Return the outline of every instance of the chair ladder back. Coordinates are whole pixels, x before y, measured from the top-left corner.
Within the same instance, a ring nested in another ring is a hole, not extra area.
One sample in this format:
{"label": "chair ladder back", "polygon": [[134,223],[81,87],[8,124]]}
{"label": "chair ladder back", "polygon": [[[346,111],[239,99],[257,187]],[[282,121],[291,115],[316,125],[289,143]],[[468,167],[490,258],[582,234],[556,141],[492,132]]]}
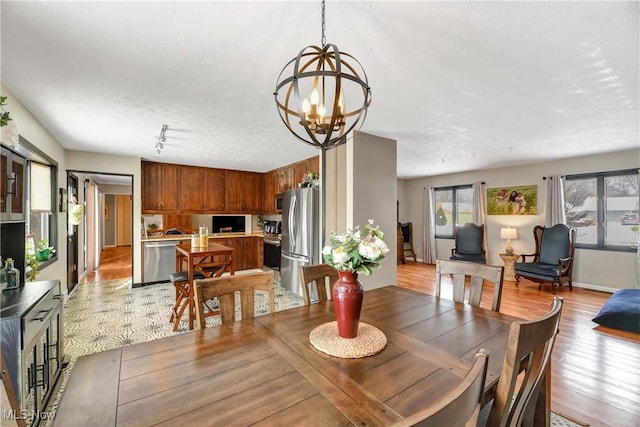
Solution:
{"label": "chair ladder back", "polygon": [[470,277],[469,298],[469,304],[473,306],[479,307],[481,302],[484,279],[481,277],[475,276]]}
{"label": "chair ladder back", "polygon": [[[304,304],[308,306],[311,302],[311,289],[315,283],[315,286],[319,301],[322,302],[331,299],[331,295],[333,288],[333,286],[338,279],[338,274],[334,267],[327,264],[316,264],[318,265],[302,266],[300,268],[300,274],[302,285]],[[329,287],[327,288],[327,278]]]}
{"label": "chair ladder back", "polygon": [[[550,365],[551,355],[558,330],[563,302],[562,298],[554,297],[551,310],[548,314],[539,319],[531,321],[516,321],[511,324],[507,343],[507,347],[494,402],[489,415],[487,426],[498,427],[529,425],[534,425],[533,419],[535,406],[538,401],[540,391],[550,380]],[[520,381],[518,376],[524,370],[524,376]],[[541,420],[535,420],[536,426]]]}
{"label": "chair ladder back", "polygon": [[475,356],[473,364],[460,383],[438,400],[429,406],[418,411],[393,425],[393,427],[405,427],[412,426],[433,427],[448,426],[452,427],[473,426],[477,425],[481,401],[484,390],[489,354],[487,350],[481,348]]}
{"label": "chair ladder back", "polygon": [[453,284],[453,300],[457,302],[464,302],[465,296],[465,287],[466,277],[470,277],[469,304],[478,307],[480,306],[485,280],[493,283],[494,290],[491,309],[494,311],[499,311],[501,301],[502,285],[504,273],[504,267],[469,262],[438,259],[436,262],[436,297],[440,297],[442,275],[451,275]]}
{"label": "chair ladder back", "polygon": [[465,288],[466,274],[453,274],[453,299],[455,302],[464,303],[465,295]]}
{"label": "chair ladder back", "polygon": [[246,274],[196,280],[195,293],[196,318],[199,328],[205,328],[204,305],[206,301],[217,297],[219,302],[221,319],[223,324],[236,321],[235,302],[235,293],[240,292],[240,312],[242,319],[253,318],[255,310],[254,299],[254,291],[259,290],[268,292],[270,312],[275,312],[274,275],[272,271],[258,273]]}

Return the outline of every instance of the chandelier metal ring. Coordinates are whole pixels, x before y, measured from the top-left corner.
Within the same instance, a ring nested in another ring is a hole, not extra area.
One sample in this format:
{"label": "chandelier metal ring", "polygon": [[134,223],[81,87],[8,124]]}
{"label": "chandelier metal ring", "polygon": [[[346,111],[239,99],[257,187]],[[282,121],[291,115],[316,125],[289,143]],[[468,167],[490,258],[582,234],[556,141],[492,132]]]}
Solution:
{"label": "chandelier metal ring", "polygon": [[[348,134],[360,128],[364,122],[371,99],[371,93],[366,74],[361,64],[351,55],[345,52],[341,52],[335,44],[326,44],[322,48],[314,45],[303,48],[296,57],[289,61],[280,73],[274,94],[279,114],[283,122],[296,138],[317,148],[328,149],[344,143]],[[307,99],[301,101],[301,93],[311,94],[311,102]],[[347,108],[346,100],[356,107]],[[352,103],[357,98],[362,101]]]}

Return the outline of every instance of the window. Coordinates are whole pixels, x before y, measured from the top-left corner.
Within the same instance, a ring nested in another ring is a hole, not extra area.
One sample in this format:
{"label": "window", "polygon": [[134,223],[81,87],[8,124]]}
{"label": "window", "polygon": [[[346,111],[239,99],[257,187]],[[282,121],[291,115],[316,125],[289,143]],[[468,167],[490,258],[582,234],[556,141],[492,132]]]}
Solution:
{"label": "window", "polygon": [[568,224],[577,229],[577,237],[576,246],[583,248],[626,251],[634,251],[637,244],[640,225],[640,198],[639,194],[640,180],[637,170],[618,171],[566,176],[565,181],[565,208]]}
{"label": "window", "polygon": [[57,244],[57,208],[56,204],[57,172],[57,163],[21,136],[16,150],[27,159],[26,206],[27,211],[26,224],[26,233],[32,235],[36,246],[41,241],[46,241],[46,245],[55,249]]}
{"label": "window", "polygon": [[463,224],[472,221],[473,197],[473,187],[470,185],[459,186],[445,187],[435,189],[435,217],[436,229],[435,236],[441,238],[453,238],[454,224]]}
{"label": "window", "polygon": [[29,214],[26,226],[29,234],[33,235],[37,247],[40,241],[43,246],[55,248],[57,244],[56,229],[56,224],[57,218],[56,213],[55,198],[53,197],[55,185],[54,178],[57,174],[57,168],[52,166],[30,161],[28,165],[29,182],[27,198],[28,202],[28,210]]}

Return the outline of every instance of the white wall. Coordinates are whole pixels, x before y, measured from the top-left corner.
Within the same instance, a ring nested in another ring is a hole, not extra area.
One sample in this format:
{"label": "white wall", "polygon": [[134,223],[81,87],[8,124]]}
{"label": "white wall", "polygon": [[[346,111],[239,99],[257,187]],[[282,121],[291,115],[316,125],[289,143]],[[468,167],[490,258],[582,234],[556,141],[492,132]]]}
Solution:
{"label": "white wall", "polygon": [[[484,181],[487,188],[506,186],[538,185],[538,215],[520,216],[487,216],[487,233],[489,258],[492,264],[502,264],[498,254],[504,251],[506,244],[504,240],[499,239],[499,231],[502,226],[510,225],[518,228],[519,239],[511,242],[515,253],[533,253],[535,246],[532,231],[535,225],[544,225],[544,202],[546,195],[546,183],[542,176],[558,174],[563,175],[637,168],[639,164],[640,149],[518,166],[406,180],[399,182],[398,187],[405,185],[405,193],[400,200],[401,212],[406,212],[406,219],[414,224],[414,247],[419,259],[424,255],[423,237],[423,220],[424,188],[444,186],[470,184],[476,181]],[[577,249],[573,276],[574,284],[595,289],[608,290],[634,287],[636,282],[637,253]],[[454,241],[450,239],[436,239],[437,258],[448,258]]]}
{"label": "white wall", "polygon": [[326,188],[327,186],[326,229],[327,234],[333,231],[340,234],[357,225],[363,226],[372,218],[385,234],[385,241],[391,250],[381,263],[381,267],[370,276],[359,276],[365,289],[372,289],[397,283],[396,247],[396,230],[397,226],[396,211],[397,196],[396,141],[359,132],[346,144],[327,152]]}

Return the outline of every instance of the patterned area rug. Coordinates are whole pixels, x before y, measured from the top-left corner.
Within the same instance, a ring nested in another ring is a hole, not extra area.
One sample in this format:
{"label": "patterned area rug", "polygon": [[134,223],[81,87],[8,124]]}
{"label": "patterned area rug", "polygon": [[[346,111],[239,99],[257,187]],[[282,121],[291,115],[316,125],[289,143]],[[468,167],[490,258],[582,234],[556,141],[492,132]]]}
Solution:
{"label": "patterned area rug", "polygon": [[[60,389],[52,399],[47,411],[55,411],[57,407],[78,357],[85,355],[188,332],[187,316],[183,316],[177,332],[172,331],[173,325],[169,323],[169,313],[175,301],[174,287],[169,282],[133,288],[131,279],[118,280],[78,285],[64,305],[65,356],[70,359],[68,366],[63,370]],[[302,297],[293,294],[276,283],[275,296],[276,312],[303,305]],[[269,312],[268,298],[266,292],[257,291],[255,299],[255,314],[261,315]],[[573,427],[580,426],[552,412],[551,425],[559,427]],[[206,318],[207,327],[220,325],[220,316]],[[45,425],[50,427],[53,421],[48,419]]]}

